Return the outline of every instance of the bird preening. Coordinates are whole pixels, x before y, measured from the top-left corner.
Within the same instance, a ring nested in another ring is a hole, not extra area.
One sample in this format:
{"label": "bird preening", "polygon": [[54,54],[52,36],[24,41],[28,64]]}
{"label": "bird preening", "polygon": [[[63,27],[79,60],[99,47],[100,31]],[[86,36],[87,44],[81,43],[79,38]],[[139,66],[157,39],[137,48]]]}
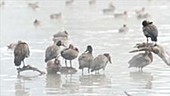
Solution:
{"label": "bird preening", "polygon": [[27,43],[25,42],[20,41],[20,43],[19,41],[14,50],[14,62],[15,66],[19,66],[20,68],[21,62],[23,62],[23,68],[25,65],[24,59],[29,57],[30,53],[29,47]]}

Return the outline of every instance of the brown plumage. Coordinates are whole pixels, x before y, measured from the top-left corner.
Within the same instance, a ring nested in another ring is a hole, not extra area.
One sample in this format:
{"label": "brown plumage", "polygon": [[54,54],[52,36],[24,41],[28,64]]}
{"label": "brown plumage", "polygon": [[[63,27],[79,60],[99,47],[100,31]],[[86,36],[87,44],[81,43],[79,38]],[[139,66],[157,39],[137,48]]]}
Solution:
{"label": "brown plumage", "polygon": [[59,58],[55,58],[55,60],[50,60],[47,64],[47,72],[50,73],[55,73],[59,72],[62,66],[61,67],[60,60],[57,59]]}
{"label": "brown plumage", "polygon": [[20,66],[21,65],[21,61],[23,61],[23,66],[25,66],[24,59],[28,57],[29,57],[30,53],[28,44],[24,42],[19,42],[16,46],[14,50],[14,60],[15,66]]}
{"label": "brown plumage", "polygon": [[67,48],[61,51],[61,55],[65,60],[66,68],[67,66],[67,60],[70,60],[70,67],[72,67],[72,62],[71,61],[76,58],[77,58],[79,51],[77,48],[73,48],[75,47],[71,44],[70,43],[69,48]]}

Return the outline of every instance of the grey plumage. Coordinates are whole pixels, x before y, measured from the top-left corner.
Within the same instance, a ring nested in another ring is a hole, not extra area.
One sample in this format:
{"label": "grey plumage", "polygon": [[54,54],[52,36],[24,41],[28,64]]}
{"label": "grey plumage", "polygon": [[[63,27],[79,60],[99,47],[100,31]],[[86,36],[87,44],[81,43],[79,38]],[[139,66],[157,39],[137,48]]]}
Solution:
{"label": "grey plumage", "polygon": [[129,63],[129,68],[134,67],[138,68],[142,70],[143,68],[144,67],[150,64],[150,62],[151,64],[153,60],[153,56],[151,52],[149,51],[145,51],[145,53],[140,53],[132,57],[132,59],[130,59],[128,63]]}
{"label": "grey plumage", "polygon": [[94,58],[92,54],[93,49],[92,49],[91,45],[88,45],[86,51],[80,55],[78,59],[79,63],[79,69],[82,69],[82,73],[83,73],[83,69],[86,68],[88,68],[88,72],[90,72],[90,67],[92,64],[93,58]]}
{"label": "grey plumage", "polygon": [[153,24],[151,24],[153,23],[145,20],[142,22],[143,28],[142,29],[145,36],[146,36],[147,40],[148,43],[148,39],[150,36],[151,40],[152,41],[156,42],[157,40],[158,32],[157,27]]}
{"label": "grey plumage", "polygon": [[62,66],[61,67],[60,60],[58,60],[58,58],[53,59],[55,60],[50,60],[47,64],[47,72],[50,73],[55,73],[59,72]]}
{"label": "grey plumage", "polygon": [[64,45],[60,42],[62,41],[58,41],[56,45],[55,43],[47,48],[45,52],[45,62],[46,62],[57,57],[60,53],[60,46]]}
{"label": "grey plumage", "polygon": [[111,58],[110,55],[105,53],[106,54],[100,55],[99,54],[96,58],[95,57],[91,66],[91,72],[100,70],[101,69],[105,70],[105,68],[108,62],[112,63],[111,62]]}
{"label": "grey plumage", "polygon": [[14,60],[15,66],[20,66],[21,65],[21,61],[23,61],[23,66],[25,66],[24,61],[25,58],[29,57],[30,53],[29,47],[27,43],[23,42],[18,42],[18,43],[15,48],[14,51]]}

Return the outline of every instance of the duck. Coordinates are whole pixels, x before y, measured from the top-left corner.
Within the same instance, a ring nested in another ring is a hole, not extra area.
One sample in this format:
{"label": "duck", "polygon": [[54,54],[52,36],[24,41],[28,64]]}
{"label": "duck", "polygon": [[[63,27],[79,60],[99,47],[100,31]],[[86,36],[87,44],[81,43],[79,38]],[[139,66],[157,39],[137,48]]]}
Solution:
{"label": "duck", "polygon": [[61,19],[62,17],[62,13],[61,12],[59,13],[55,13],[50,15],[50,18],[53,19]]}
{"label": "duck", "polygon": [[67,0],[65,3],[66,7],[68,5],[70,5],[74,3],[74,0]]}
{"label": "duck", "polygon": [[78,59],[79,65],[79,69],[82,69],[82,73],[83,75],[83,70],[84,68],[88,68],[88,74],[90,72],[90,68],[92,64],[94,58],[92,53],[93,49],[91,45],[88,45],[85,52],[80,55]]}
{"label": "duck", "polygon": [[35,19],[33,23],[35,27],[42,25],[41,24],[40,20],[36,19]]}
{"label": "duck", "polygon": [[48,62],[47,65],[47,69],[46,67],[47,71],[48,74],[52,73],[57,74],[55,73],[59,72],[62,67],[60,63],[60,61],[57,56],[53,61],[53,59]]}
{"label": "duck", "polygon": [[96,4],[96,0],[89,0],[89,5],[93,5]]}
{"label": "duck", "polygon": [[109,6],[110,7],[102,10],[104,14],[114,14],[115,8],[115,6],[111,3],[110,2]]}
{"label": "duck", "polygon": [[127,11],[122,12],[124,13],[115,13],[114,16],[116,18],[127,18],[127,14],[128,16]]}
{"label": "duck", "polygon": [[59,32],[53,35],[53,39],[51,39],[55,42],[61,41],[65,46],[68,46],[68,32],[66,31],[62,31],[60,32]]}
{"label": "duck", "polygon": [[38,3],[39,4],[40,3],[36,2],[34,3],[28,3],[28,6],[34,10],[38,9],[39,7]]}
{"label": "duck", "polygon": [[64,43],[63,45],[61,41],[57,41],[59,42],[55,43],[52,45],[48,47],[47,48],[45,52],[45,62],[47,62],[52,59],[57,58],[55,57],[59,56],[60,52],[60,46],[64,46]]}
{"label": "duck", "polygon": [[30,52],[28,44],[25,42],[22,41],[18,42],[18,43],[15,48],[14,51],[14,62],[15,66],[19,67],[20,69],[21,63],[22,61],[23,63],[23,67],[25,67],[25,64],[24,59],[29,57],[30,56]]}
{"label": "duck", "polygon": [[129,30],[129,29],[126,24],[122,24],[124,25],[118,30],[120,34],[121,33],[128,32]]}
{"label": "duck", "polygon": [[105,69],[105,68],[108,62],[113,63],[111,61],[111,57],[109,53],[105,53],[100,55],[99,55],[96,57],[95,57],[91,66],[91,72],[96,71],[94,72],[98,71],[98,73],[100,69],[106,70]]}
{"label": "duck", "polygon": [[61,52],[61,56],[65,59],[66,68],[67,66],[67,60],[71,61],[70,62],[70,66],[72,69],[72,60],[77,58],[79,53],[78,47],[77,49],[76,47],[74,48],[75,47],[71,44],[69,44],[69,47],[65,49],[64,48]]}

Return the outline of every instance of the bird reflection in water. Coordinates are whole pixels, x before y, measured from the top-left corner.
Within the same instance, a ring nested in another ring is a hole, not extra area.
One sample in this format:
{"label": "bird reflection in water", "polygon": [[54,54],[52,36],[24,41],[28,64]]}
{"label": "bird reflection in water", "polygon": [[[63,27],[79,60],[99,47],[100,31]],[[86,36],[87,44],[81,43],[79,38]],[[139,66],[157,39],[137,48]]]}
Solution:
{"label": "bird reflection in water", "polygon": [[152,85],[153,77],[151,74],[151,73],[144,72],[138,71],[136,72],[130,72],[130,76],[134,81],[139,82],[143,81],[147,83],[145,85],[144,88],[147,89],[152,89]]}
{"label": "bird reflection in water", "polygon": [[110,84],[111,84],[111,80],[106,77],[105,74],[94,74],[96,75],[92,74],[90,75],[83,75],[79,77],[79,82],[80,80],[82,86],[83,85],[87,86],[85,85],[90,86],[106,86]]}
{"label": "bird reflection in water", "polygon": [[15,96],[30,96],[29,90],[31,89],[27,88],[26,89],[25,82],[27,79],[28,81],[32,79],[31,78],[22,76],[20,75],[17,76],[18,79],[15,84]]}
{"label": "bird reflection in water", "polygon": [[46,88],[47,94],[55,94],[59,89],[60,87],[61,89],[61,82],[62,84],[61,75],[59,74],[47,74],[46,77]]}
{"label": "bird reflection in water", "polygon": [[68,91],[70,93],[75,93],[79,90],[79,86],[78,82],[74,79],[73,78],[73,74],[65,74],[65,79],[64,77],[65,80],[62,85],[62,90]]}

